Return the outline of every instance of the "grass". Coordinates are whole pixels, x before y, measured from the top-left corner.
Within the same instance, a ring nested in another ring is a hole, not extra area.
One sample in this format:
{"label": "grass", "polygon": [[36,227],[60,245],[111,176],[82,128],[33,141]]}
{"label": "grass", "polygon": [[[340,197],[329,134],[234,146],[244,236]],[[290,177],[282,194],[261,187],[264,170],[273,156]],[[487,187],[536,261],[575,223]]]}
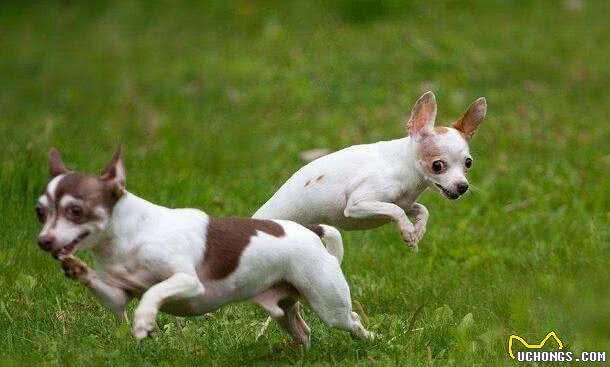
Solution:
{"label": "grass", "polygon": [[[498,1],[405,3],[394,1],[283,2],[243,0],[236,2],[71,2],[1,3],[0,8],[0,291],[0,358],[3,365],[295,365],[512,365],[507,353],[508,336],[515,333],[534,343],[554,329],[569,350],[610,350],[609,252],[610,248],[610,175],[608,86],[610,82],[607,1],[513,2]],[[46,181],[46,153],[51,146],[60,147],[69,165],[91,173],[101,169],[119,141],[125,145],[129,189],[149,200],[171,206],[199,207],[214,215],[250,215],[300,166],[299,151],[319,147],[332,148],[404,136],[404,120],[416,98],[427,88],[436,91],[441,122],[456,118],[476,96],[488,97],[488,116],[473,142],[472,194],[454,204],[431,192],[419,198],[432,212],[428,230],[417,254],[410,253],[393,225],[366,232],[345,233],[346,253],[344,268],[354,298],[366,313],[369,328],[383,335],[372,345],[353,340],[345,333],[328,329],[309,311],[306,315],[313,329],[313,350],[305,354],[291,346],[287,337],[274,327],[266,337],[254,340],[264,313],[252,305],[231,305],[207,319],[160,316],[158,334],[137,347],[126,325],[121,326],[84,289],[64,279],[57,263],[34,244],[39,229],[32,208]]]}

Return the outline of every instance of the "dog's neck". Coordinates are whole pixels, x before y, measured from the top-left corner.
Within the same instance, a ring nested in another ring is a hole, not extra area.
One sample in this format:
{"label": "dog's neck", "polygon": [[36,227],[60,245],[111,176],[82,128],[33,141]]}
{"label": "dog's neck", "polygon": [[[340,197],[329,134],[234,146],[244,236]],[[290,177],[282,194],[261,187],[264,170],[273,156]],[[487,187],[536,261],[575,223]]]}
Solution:
{"label": "dog's neck", "polygon": [[412,137],[407,136],[403,138],[382,142],[381,148],[383,151],[383,156],[387,158],[387,164],[392,167],[392,174],[399,180],[405,184],[406,191],[422,193],[427,188],[428,184],[426,178],[420,172],[416,165],[417,155],[417,144]]}
{"label": "dog's neck", "polygon": [[169,209],[152,203],[126,191],[117,202],[113,208],[109,223],[107,229],[101,234],[98,242],[92,249],[96,260],[102,260],[123,254],[127,254],[136,250],[139,244],[136,239],[138,235],[147,229],[163,212]]}

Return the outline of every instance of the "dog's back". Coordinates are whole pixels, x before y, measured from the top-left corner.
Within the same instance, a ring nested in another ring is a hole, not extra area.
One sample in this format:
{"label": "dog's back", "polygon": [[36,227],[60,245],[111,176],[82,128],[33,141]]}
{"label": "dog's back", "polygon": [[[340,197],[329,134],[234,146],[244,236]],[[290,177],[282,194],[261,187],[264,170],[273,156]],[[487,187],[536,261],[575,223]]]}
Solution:
{"label": "dog's back", "polygon": [[[291,176],[265,204],[255,212],[252,218],[281,219],[291,220],[303,224],[326,223],[346,229],[351,229],[350,219],[345,217],[343,212],[346,206],[349,193],[356,189],[361,182],[374,176],[385,177],[391,176],[394,169],[391,163],[387,161],[385,152],[394,148],[400,141],[396,140],[352,146],[319,158],[307,164]],[[378,223],[371,223],[372,227],[383,224],[387,220],[383,220]],[[386,183],[390,180],[382,180]]]}

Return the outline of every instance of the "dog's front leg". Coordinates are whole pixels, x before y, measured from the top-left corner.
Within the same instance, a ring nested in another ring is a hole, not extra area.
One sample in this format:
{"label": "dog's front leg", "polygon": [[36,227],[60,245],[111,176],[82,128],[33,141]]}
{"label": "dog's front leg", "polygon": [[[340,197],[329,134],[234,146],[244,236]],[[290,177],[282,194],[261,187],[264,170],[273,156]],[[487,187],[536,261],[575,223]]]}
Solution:
{"label": "dog's front leg", "polygon": [[105,282],[98,276],[96,272],[92,270],[83,262],[78,257],[71,256],[62,259],[62,268],[66,277],[77,280],[88,288],[102,304],[112,310],[121,321],[127,321],[125,310],[125,306],[129,300],[129,297],[124,290],[113,286]]}
{"label": "dog's front leg", "polygon": [[405,214],[414,218],[415,223],[414,224],[415,234],[416,238],[416,242],[419,242],[422,238],[426,230],[426,227],[429,216],[429,213],[427,209],[424,205],[418,203],[414,203]]}
{"label": "dog's front leg", "polygon": [[398,224],[403,240],[412,247],[415,252],[417,249],[417,240],[416,231],[414,225],[411,223],[403,209],[394,204],[380,201],[366,200],[357,201],[359,200],[349,200],[343,214],[347,217],[356,218],[371,218],[381,216],[389,217]]}
{"label": "dog's front leg", "polygon": [[169,299],[176,301],[181,299],[197,297],[205,292],[204,287],[196,275],[181,273],[177,273],[166,280],[156,284],[147,290],[143,295],[134,315],[134,326],[133,333],[136,339],[140,340],[148,336],[153,329],[158,311],[164,302]]}

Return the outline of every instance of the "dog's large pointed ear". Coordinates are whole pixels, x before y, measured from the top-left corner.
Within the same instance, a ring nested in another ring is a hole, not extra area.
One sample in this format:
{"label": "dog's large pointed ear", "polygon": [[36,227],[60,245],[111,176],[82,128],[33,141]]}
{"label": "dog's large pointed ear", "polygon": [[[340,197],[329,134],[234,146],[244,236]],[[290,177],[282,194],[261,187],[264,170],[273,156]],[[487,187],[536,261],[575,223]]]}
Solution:
{"label": "dog's large pointed ear", "polygon": [[65,173],[69,171],[68,170],[62,160],[61,155],[57,149],[53,148],[48,152],[48,162],[49,174],[50,178],[52,178]]}
{"label": "dog's large pointed ear", "polygon": [[119,145],[112,158],[110,162],[102,172],[100,178],[105,181],[112,186],[114,191],[117,196],[121,196],[125,192],[126,182],[126,176],[125,169],[122,157],[122,147]]}
{"label": "dog's large pointed ear", "polygon": [[472,103],[468,109],[461,118],[454,122],[453,127],[457,130],[463,135],[466,140],[470,140],[474,134],[474,133],[484,118],[486,114],[487,106],[486,100],[483,96]]}
{"label": "dog's large pointed ear", "polygon": [[434,93],[430,91],[428,91],[420,97],[413,107],[410,117],[407,123],[408,134],[415,137],[420,137],[424,136],[428,133],[431,133],[433,129],[436,117],[437,111],[436,99]]}

